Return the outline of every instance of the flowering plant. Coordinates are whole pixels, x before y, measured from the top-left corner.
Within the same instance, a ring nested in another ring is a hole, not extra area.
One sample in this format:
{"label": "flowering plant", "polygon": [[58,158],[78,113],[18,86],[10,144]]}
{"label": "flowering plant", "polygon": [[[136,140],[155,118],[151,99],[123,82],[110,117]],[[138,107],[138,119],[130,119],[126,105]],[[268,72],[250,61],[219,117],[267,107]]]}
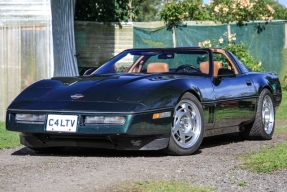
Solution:
{"label": "flowering plant", "polygon": [[224,46],[224,44],[231,45],[235,44],[236,37],[236,33],[232,34],[229,34],[226,32],[222,35],[225,36],[226,41],[222,36],[217,40],[214,40],[215,43],[218,43],[213,46],[212,45],[210,40],[209,39],[202,42],[200,42],[199,41],[198,46],[203,47],[209,48],[211,47],[216,48]]}
{"label": "flowering plant", "polygon": [[214,44],[213,46],[210,40],[206,40],[197,44],[201,47],[210,48],[212,47],[215,48],[222,48],[231,52],[236,55],[238,59],[246,65],[246,66],[254,71],[264,71],[263,67],[262,66],[262,62],[259,62],[255,60],[246,47],[244,43],[241,42],[240,44],[235,44],[236,37],[236,33],[232,34],[228,34],[226,31],[219,39],[214,40]]}
{"label": "flowering plant", "polygon": [[162,3],[162,9],[159,13],[160,18],[165,21],[166,24],[168,29],[172,29],[174,27],[179,27],[184,26],[183,21],[186,20],[212,20],[209,12],[208,6],[207,6],[203,4],[198,1],[191,1],[183,0],[185,1],[176,0],[171,2],[169,1],[165,2],[167,3]]}
{"label": "flowering plant", "polygon": [[215,20],[223,23],[227,23],[235,21],[237,24],[242,25],[246,22],[257,20],[261,20],[270,21],[274,18],[272,16],[275,12],[273,8],[263,0],[256,0],[253,2],[248,1],[250,0],[225,0],[221,1],[216,1],[214,2],[210,5],[214,11],[210,14],[214,15]]}
{"label": "flowering plant", "polygon": [[263,20],[267,22],[273,19],[274,10],[271,6],[266,3],[266,0],[254,0],[253,2],[249,2],[249,0],[231,0],[211,1],[208,5],[203,4],[199,1],[183,0],[184,1],[177,0],[172,1],[167,1],[166,3],[162,3],[162,9],[159,13],[160,18],[166,23],[168,29],[172,29],[174,27],[179,27],[184,26],[184,21],[191,20],[206,20],[219,21],[223,23],[235,22],[239,25],[242,25],[246,22],[257,20]]}

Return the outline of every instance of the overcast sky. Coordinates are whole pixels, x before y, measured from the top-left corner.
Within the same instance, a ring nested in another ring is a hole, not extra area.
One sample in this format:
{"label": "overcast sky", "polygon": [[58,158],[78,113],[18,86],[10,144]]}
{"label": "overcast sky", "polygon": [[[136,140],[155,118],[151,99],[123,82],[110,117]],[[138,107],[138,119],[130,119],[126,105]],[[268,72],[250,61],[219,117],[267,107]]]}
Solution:
{"label": "overcast sky", "polygon": [[[287,0],[278,0],[278,2],[286,7],[287,7]],[[210,0],[203,0],[203,1],[206,5]]]}

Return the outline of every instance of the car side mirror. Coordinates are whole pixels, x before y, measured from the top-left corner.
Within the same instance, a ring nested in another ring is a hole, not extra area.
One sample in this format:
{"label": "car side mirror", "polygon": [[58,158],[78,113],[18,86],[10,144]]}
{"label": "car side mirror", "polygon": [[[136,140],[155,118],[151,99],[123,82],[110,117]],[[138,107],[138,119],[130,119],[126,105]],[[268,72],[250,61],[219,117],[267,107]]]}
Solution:
{"label": "car side mirror", "polygon": [[233,77],[235,77],[236,76],[234,71],[226,68],[220,68],[218,72],[218,76],[216,77],[220,78]]}

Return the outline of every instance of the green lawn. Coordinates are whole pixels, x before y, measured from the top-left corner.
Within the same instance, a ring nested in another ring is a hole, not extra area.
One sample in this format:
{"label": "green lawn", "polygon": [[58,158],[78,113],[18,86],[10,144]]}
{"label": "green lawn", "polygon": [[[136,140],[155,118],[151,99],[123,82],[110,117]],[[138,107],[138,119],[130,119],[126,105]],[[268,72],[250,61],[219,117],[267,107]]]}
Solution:
{"label": "green lawn", "polygon": [[281,120],[287,120],[287,91],[283,91],[283,98],[281,104],[279,108],[276,112],[276,119]]}
{"label": "green lawn", "polygon": [[279,122],[286,121],[287,121],[287,91],[283,91],[283,98],[281,104],[279,108],[276,112],[276,118],[277,124],[275,126],[275,134],[286,134],[287,132],[287,124],[281,123]]}
{"label": "green lawn", "polygon": [[275,125],[275,129],[274,133],[277,134],[287,134],[287,125]]}
{"label": "green lawn", "polygon": [[241,167],[241,168],[246,169],[247,169],[260,173],[270,173],[277,170],[282,169],[286,169],[287,167],[287,163],[286,159],[287,155],[287,142],[283,142],[278,144],[273,147],[269,147],[260,149],[259,151],[253,154],[241,157],[241,159],[243,163]]}
{"label": "green lawn", "polygon": [[[191,186],[187,184],[189,183],[182,181],[183,182],[175,181],[159,181],[155,180],[157,181],[144,181],[138,182],[131,184],[132,183],[126,184],[118,184],[115,186],[110,186],[112,187],[110,190],[115,192],[126,191],[149,192],[175,192],[173,191],[180,192],[184,192],[188,191],[193,192],[211,192],[215,190],[214,188],[210,187],[203,187]],[[109,191],[109,189],[106,190]]]}
{"label": "green lawn", "polygon": [[1,122],[0,123],[0,149],[7,148],[12,148],[18,146],[20,146],[19,139],[19,134],[14,132],[8,131],[5,129],[5,123]]}

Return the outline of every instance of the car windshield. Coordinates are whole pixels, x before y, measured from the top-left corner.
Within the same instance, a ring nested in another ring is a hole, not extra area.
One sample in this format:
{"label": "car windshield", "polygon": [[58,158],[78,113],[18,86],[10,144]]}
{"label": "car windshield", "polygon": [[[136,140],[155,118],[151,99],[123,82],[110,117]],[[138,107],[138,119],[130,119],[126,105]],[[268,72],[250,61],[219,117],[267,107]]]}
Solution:
{"label": "car windshield", "polygon": [[[120,73],[158,73],[175,73],[173,72],[182,73],[208,73],[208,60],[209,56],[207,50],[187,50],[165,49],[159,50],[128,50],[121,53],[103,65],[92,74]],[[201,65],[202,63],[206,63],[205,66]],[[200,69],[204,67],[206,69]]]}

